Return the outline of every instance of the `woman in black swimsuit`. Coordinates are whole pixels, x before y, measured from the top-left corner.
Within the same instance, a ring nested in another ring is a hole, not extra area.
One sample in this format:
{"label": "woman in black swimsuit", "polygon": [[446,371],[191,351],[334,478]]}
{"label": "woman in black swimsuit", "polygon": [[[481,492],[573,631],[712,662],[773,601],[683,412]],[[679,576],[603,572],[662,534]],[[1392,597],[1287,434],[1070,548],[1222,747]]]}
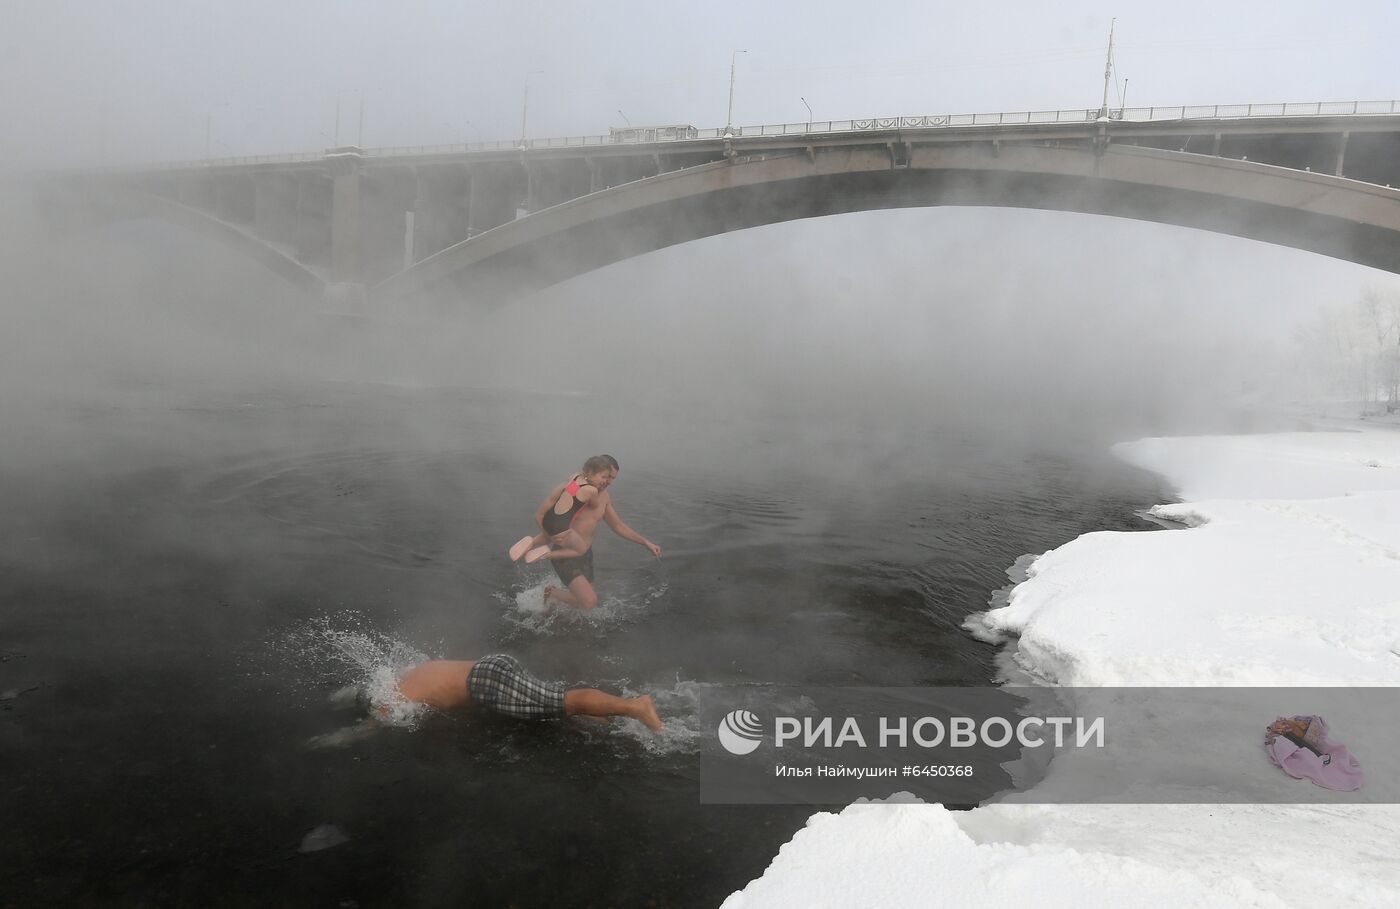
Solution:
{"label": "woman in black swimsuit", "polygon": [[554,504],[544,515],[541,534],[522,537],[509,550],[510,559],[517,561],[523,556],[528,564],[544,558],[555,559],[577,558],[589,550],[589,544],[571,529],[572,523],[581,510],[593,502],[599,493],[596,477],[609,471],[611,464],[601,457],[594,457],[585,462],[583,469],[568,480]]}

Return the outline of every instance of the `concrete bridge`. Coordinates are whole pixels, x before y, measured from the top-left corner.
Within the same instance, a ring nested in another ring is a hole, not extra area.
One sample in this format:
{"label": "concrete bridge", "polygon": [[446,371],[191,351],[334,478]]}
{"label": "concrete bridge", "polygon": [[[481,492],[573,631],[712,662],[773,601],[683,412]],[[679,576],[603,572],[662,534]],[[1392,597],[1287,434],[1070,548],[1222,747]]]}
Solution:
{"label": "concrete bridge", "polygon": [[1181,225],[1296,247],[1400,273],[1400,110],[1391,101],[1053,111],[836,121],[706,130],[682,127],[614,131],[611,135],[413,148],[336,148],[323,153],[214,160],[66,175],[57,181],[53,207],[85,224],[95,219],[157,217],[200,231],[261,262],[293,282],[356,307],[428,291],[482,299],[513,296],[625,258],[704,236],[787,220],[871,209],[943,205],[988,205],[1086,212]]}

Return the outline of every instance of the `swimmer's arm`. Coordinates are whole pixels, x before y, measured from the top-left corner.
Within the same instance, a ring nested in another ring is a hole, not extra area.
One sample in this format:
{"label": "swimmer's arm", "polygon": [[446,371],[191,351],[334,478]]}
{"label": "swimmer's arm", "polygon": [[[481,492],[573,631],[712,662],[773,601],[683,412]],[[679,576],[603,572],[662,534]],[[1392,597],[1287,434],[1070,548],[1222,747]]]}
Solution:
{"label": "swimmer's arm", "polygon": [[638,533],[623,522],[609,501],[604,512],[604,520],[615,533],[624,539],[641,545],[647,549],[655,556],[659,557],[661,548]]}

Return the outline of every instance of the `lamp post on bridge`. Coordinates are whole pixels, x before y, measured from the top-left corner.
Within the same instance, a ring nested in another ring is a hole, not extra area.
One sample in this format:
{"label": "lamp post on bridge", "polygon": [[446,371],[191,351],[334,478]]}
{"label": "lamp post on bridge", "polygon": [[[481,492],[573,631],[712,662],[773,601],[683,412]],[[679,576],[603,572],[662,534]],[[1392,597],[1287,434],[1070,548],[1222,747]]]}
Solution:
{"label": "lamp post on bridge", "polygon": [[1109,116],[1108,99],[1108,92],[1113,66],[1113,47],[1114,31],[1116,24],[1116,18],[1112,18],[1111,21],[1104,77],[1103,95],[1098,118],[1107,120]]}
{"label": "lamp post on bridge", "polygon": [[529,82],[530,76],[544,73],[538,69],[526,73],[524,80],[522,107],[522,120],[520,140],[520,147],[524,148],[526,145],[526,134],[528,110]]}
{"label": "lamp post on bridge", "polygon": [[[343,147],[341,126],[342,120],[342,110],[344,97],[349,91],[341,91],[336,94],[334,137],[334,147]],[[354,147],[362,147],[365,117],[366,99],[365,91],[359,91],[357,135]]]}
{"label": "lamp post on bridge", "polygon": [[805,101],[805,97],[800,97],[800,99],[806,108],[808,113],[807,132],[811,132],[811,126],[813,118],[812,110],[809,103]]}
{"label": "lamp post on bridge", "polygon": [[747,50],[737,50],[732,53],[731,60],[731,74],[729,92],[728,110],[724,138],[731,138],[733,134],[732,117],[734,94],[736,65],[737,55],[741,53],[747,53]]}

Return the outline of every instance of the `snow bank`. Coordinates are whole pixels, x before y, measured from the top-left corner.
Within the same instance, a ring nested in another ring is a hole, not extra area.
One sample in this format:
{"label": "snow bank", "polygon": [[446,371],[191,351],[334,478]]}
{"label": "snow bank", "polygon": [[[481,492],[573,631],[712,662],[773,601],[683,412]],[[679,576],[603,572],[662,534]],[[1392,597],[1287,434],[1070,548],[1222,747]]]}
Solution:
{"label": "snow bank", "polygon": [[1199,879],[1135,859],[1081,850],[1057,843],[979,842],[959,825],[956,814],[936,806],[917,804],[855,804],[838,814],[816,814],[781,852],[764,876],[725,902],[725,909],[777,906],[889,906],[1028,906],[1125,907],[1145,904],[1214,906],[1269,905],[1272,901],[1246,880],[1237,877],[1214,889]]}
{"label": "snow bank", "polygon": [[[1070,686],[1400,686],[1400,430],[1359,424],[1350,432],[1140,440],[1114,448],[1120,457],[1164,475],[1188,503],[1155,507],[1152,513],[1185,529],[1151,533],[1092,533],[1037,558],[1004,606],[980,616],[980,630],[1006,636],[1017,668],[1046,683]],[[1349,805],[1341,793],[1331,805],[1029,805],[1007,801],[962,813],[930,805],[853,805],[837,815],[819,813],[786,845],[763,876],[725,902],[727,909],[800,906],[1275,906],[1306,893],[1332,904],[1400,906],[1400,862],[1391,846],[1400,838],[1400,806]],[[1067,786],[1102,769],[1070,752],[1053,761],[1043,787]],[[1393,756],[1362,755],[1367,772],[1393,771]],[[1099,786],[1108,799],[1132,784],[1103,773]],[[1260,781],[1300,786],[1266,765],[1260,752]]]}

